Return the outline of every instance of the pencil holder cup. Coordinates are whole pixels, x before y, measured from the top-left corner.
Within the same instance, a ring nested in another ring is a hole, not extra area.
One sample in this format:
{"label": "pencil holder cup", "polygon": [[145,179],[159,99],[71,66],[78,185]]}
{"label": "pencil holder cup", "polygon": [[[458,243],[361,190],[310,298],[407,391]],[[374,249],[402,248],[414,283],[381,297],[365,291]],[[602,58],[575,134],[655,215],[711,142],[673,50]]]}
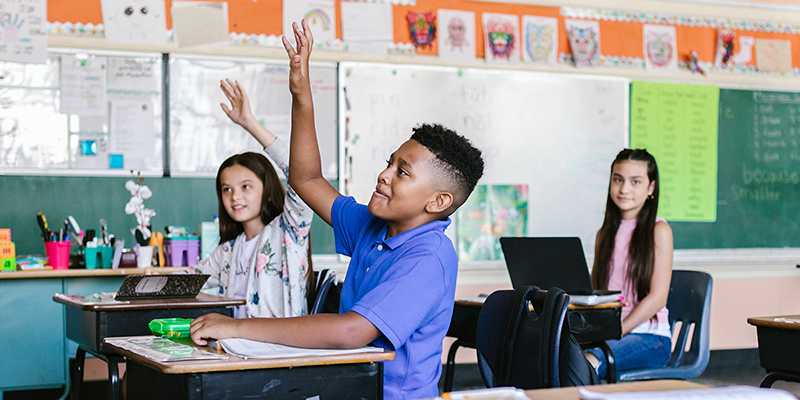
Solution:
{"label": "pencil holder cup", "polygon": [[138,248],[137,263],[137,268],[145,268],[150,267],[152,263],[153,253],[153,246],[142,246]]}
{"label": "pencil holder cup", "polygon": [[189,266],[196,265],[198,258],[200,246],[199,237],[180,237],[176,238],[165,238],[164,247],[167,265],[174,267]]}
{"label": "pencil holder cup", "polygon": [[49,241],[45,243],[45,247],[48,264],[50,266],[55,270],[64,270],[68,269],[69,261],[70,241]]}
{"label": "pencil holder cup", "polygon": [[110,269],[111,267],[113,255],[113,248],[109,246],[105,246],[101,247],[85,247],[84,252],[86,265],[86,269],[95,269],[99,268]]}

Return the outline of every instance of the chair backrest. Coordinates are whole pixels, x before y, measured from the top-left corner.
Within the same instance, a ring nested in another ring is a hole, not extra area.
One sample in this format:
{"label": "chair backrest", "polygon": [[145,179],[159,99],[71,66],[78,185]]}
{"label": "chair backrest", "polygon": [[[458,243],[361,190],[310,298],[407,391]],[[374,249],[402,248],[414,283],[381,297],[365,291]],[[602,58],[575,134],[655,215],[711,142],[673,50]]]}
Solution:
{"label": "chair backrest", "polygon": [[[709,339],[710,333],[710,313],[712,282],[711,276],[704,272],[694,271],[673,270],[670,291],[667,303],[670,327],[674,330],[677,322],[681,322],[681,327],[674,344],[674,348],[670,359],[667,365],[668,368],[690,366],[699,370],[698,376],[704,371],[708,363],[710,355]],[[691,332],[691,343],[687,351],[686,345],[689,338]]]}
{"label": "chair backrest", "polygon": [[527,289],[495,291],[484,302],[479,319],[476,337],[476,345],[480,372],[487,387],[512,386],[524,389],[559,387],[559,373],[560,343],[566,322],[568,296],[562,289],[554,288],[546,292],[533,285]]}
{"label": "chair backrest", "polygon": [[309,310],[309,314],[332,313],[338,313],[339,296],[341,292],[336,271],[331,269],[324,269],[318,272],[315,272],[316,286],[314,301],[312,306]]}

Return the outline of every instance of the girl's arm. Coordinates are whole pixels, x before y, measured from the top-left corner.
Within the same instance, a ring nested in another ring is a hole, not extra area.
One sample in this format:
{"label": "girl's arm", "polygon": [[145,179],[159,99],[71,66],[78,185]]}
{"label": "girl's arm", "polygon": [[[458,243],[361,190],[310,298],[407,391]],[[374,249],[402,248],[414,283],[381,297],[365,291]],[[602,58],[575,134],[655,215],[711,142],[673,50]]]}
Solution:
{"label": "girl's arm", "polygon": [[200,261],[195,267],[189,266],[188,273],[205,274],[210,275],[208,280],[205,283],[201,291],[206,294],[219,295],[220,278],[220,274],[224,261],[227,251],[233,242],[218,245],[214,250],[207,258]]}
{"label": "girl's arm", "polygon": [[639,303],[622,323],[622,332],[624,336],[636,327],[653,317],[662,308],[666,306],[671,281],[673,254],[673,239],[672,230],[666,221],[656,222],[655,231],[655,260],[653,272],[650,285],[650,293]]}
{"label": "girl's arm", "polygon": [[238,81],[234,82],[229,79],[220,81],[220,87],[228,99],[231,103],[231,109],[225,103],[220,103],[223,110],[230,119],[241,126],[246,130],[265,148],[270,146],[277,137],[261,124],[258,121],[252,114],[249,99],[245,91]]}

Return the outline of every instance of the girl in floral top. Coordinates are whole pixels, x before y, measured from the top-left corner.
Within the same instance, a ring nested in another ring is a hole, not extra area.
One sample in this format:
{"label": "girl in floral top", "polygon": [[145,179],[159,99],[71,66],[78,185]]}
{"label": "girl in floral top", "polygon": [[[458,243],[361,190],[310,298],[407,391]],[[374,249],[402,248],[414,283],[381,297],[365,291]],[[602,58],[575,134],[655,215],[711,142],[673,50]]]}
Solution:
{"label": "girl in floral top", "polygon": [[[308,236],[313,213],[288,184],[285,192],[274,169],[265,156],[259,153],[250,152],[231,156],[220,167],[215,181],[219,205],[220,227],[220,244],[209,257],[199,262],[193,272],[211,275],[202,292],[234,298],[245,298],[247,302],[235,310],[235,317],[289,317],[307,314],[307,301],[306,284],[309,277],[308,258]],[[288,147],[253,117],[247,95],[240,84],[226,79],[221,82],[221,88],[231,103],[231,108],[221,103],[223,110],[231,120],[243,127],[262,144],[267,155],[288,175]]]}

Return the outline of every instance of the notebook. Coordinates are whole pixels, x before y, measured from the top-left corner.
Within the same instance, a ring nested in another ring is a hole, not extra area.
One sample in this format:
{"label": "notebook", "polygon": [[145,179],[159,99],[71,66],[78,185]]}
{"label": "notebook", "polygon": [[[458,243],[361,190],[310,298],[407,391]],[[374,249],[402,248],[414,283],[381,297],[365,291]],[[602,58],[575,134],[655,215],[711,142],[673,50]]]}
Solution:
{"label": "notebook", "polygon": [[115,299],[120,300],[157,299],[164,298],[195,298],[204,284],[211,275],[197,274],[165,274],[163,275],[134,275],[126,277],[120,287]]}
{"label": "notebook", "polygon": [[585,257],[580,238],[576,237],[501,237],[500,241],[513,287],[518,288],[535,285],[544,290],[554,287],[561,288],[571,295],[609,295],[622,293],[620,291],[594,290]]}

